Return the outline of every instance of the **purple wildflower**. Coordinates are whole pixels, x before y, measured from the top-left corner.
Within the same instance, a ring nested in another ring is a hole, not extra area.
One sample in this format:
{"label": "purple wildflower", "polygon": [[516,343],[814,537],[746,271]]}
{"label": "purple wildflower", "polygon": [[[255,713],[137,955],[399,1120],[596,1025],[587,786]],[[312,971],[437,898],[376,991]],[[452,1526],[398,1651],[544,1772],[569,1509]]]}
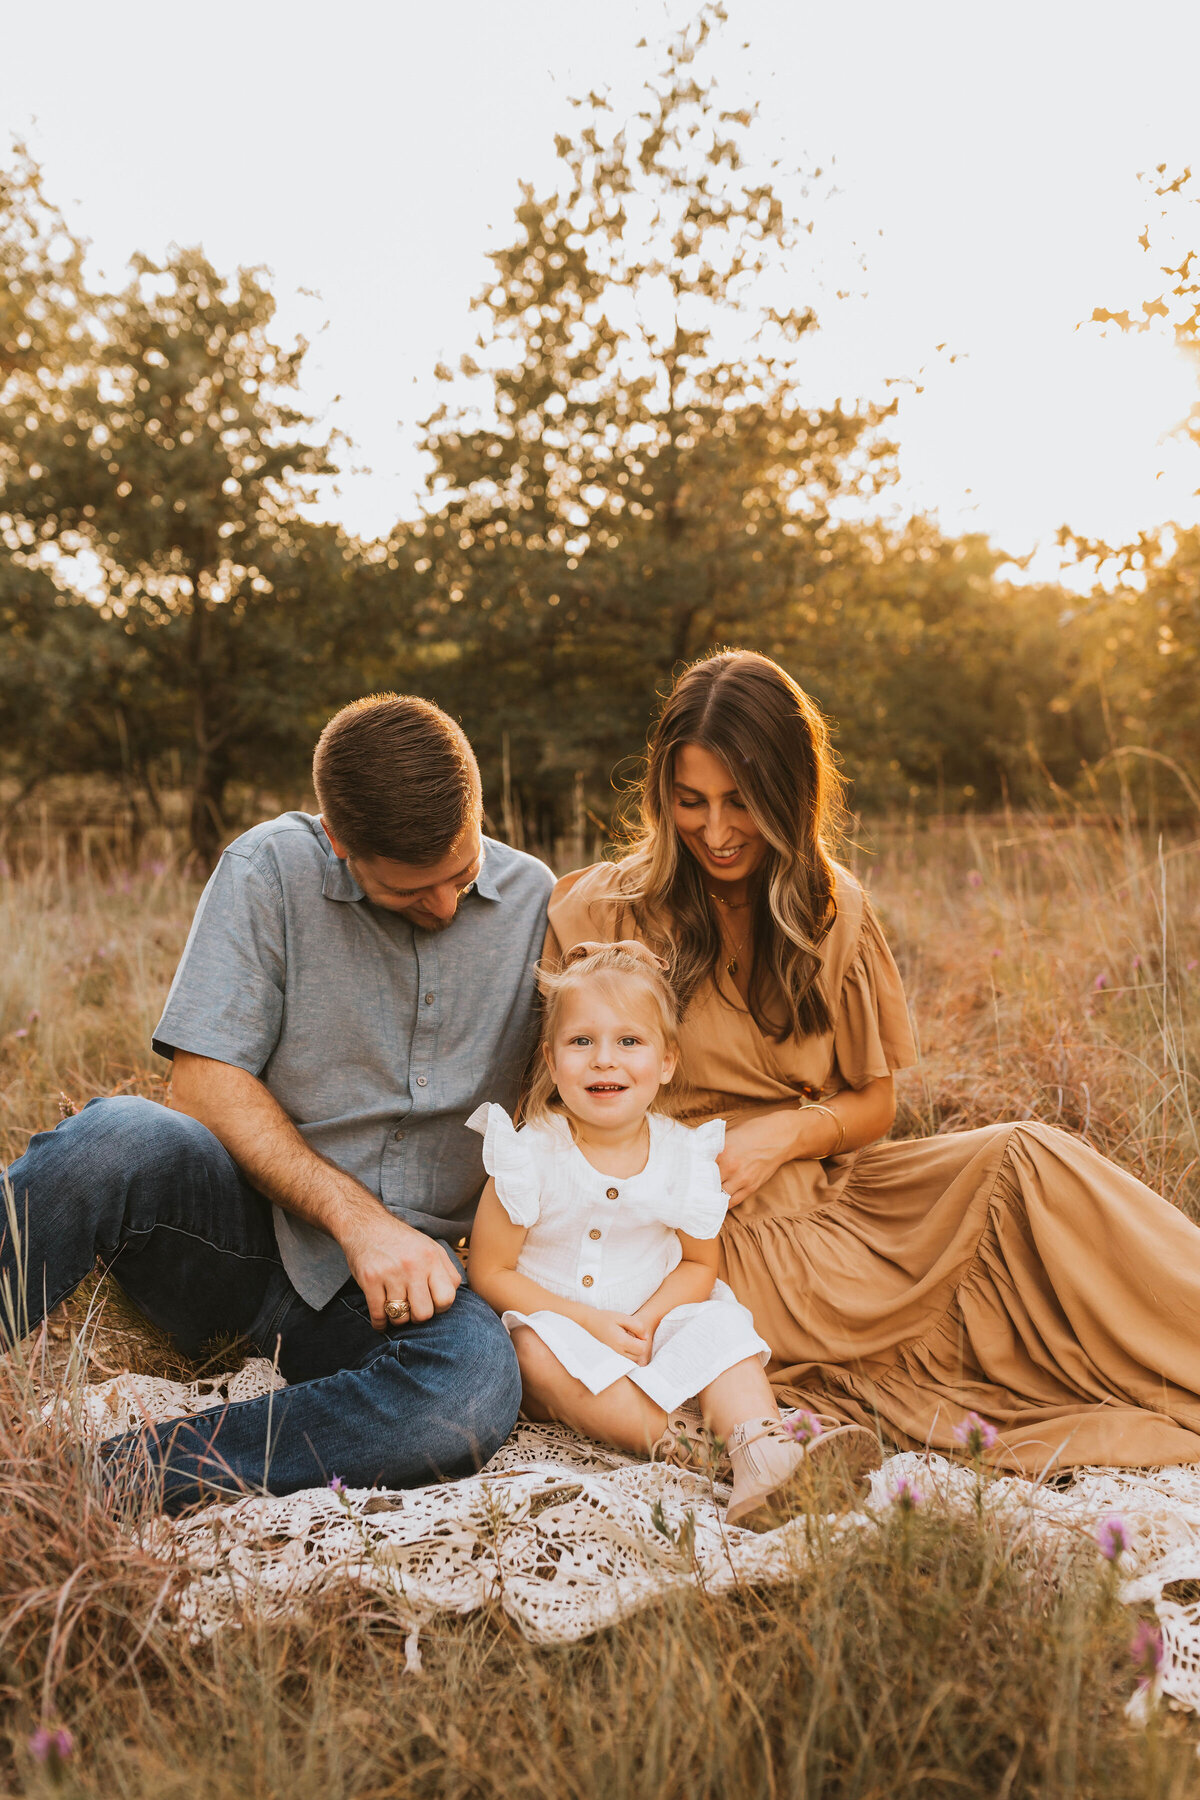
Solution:
{"label": "purple wildflower", "polygon": [[1186,965],[1187,972],[1194,971],[1200,962],[1200,959],[1193,958],[1188,961]]}
{"label": "purple wildflower", "polygon": [[48,1766],[54,1773],[71,1755],[74,1748],[74,1740],[70,1731],[63,1727],[53,1728],[42,1726],[29,1737],[28,1744],[29,1750],[35,1761],[43,1766]]}
{"label": "purple wildflower", "polygon": [[27,1027],[23,1027],[16,1030],[13,1035],[15,1039],[25,1039],[29,1034]]}
{"label": "purple wildflower", "polygon": [[954,1441],[976,1461],[999,1440],[996,1428],[973,1410],[953,1429]]}
{"label": "purple wildflower", "polygon": [[925,1497],[919,1486],[905,1476],[900,1478],[891,1491],[892,1502],[905,1514],[912,1514],[923,1502]]}
{"label": "purple wildflower", "polygon": [[784,1422],[784,1431],[798,1444],[806,1446],[824,1433],[824,1428],[817,1416],[811,1412],[801,1408]]}
{"label": "purple wildflower", "polygon": [[1096,991],[1101,991],[1108,987],[1108,975],[1102,972],[1095,977],[1093,986]]}
{"label": "purple wildflower", "polygon": [[1153,1685],[1158,1675],[1163,1655],[1163,1646],[1161,1632],[1156,1626],[1142,1619],[1130,1643],[1130,1656],[1142,1686],[1149,1687]]}
{"label": "purple wildflower", "polygon": [[1132,961],[1132,967],[1135,971],[1140,969],[1142,966],[1142,959],[1140,955],[1135,955]]}
{"label": "purple wildflower", "polygon": [[346,1490],[346,1485],[343,1479],[339,1476],[335,1475],[330,1481],[328,1485],[330,1490],[337,1496],[341,1496],[345,1494]]}
{"label": "purple wildflower", "polygon": [[968,886],[973,889],[979,889],[983,884],[984,878],[980,871],[973,869],[966,875],[966,881]]}
{"label": "purple wildflower", "polygon": [[1119,1515],[1113,1515],[1101,1521],[1095,1532],[1095,1539],[1102,1556],[1109,1562],[1116,1562],[1128,1548],[1128,1531],[1124,1520]]}

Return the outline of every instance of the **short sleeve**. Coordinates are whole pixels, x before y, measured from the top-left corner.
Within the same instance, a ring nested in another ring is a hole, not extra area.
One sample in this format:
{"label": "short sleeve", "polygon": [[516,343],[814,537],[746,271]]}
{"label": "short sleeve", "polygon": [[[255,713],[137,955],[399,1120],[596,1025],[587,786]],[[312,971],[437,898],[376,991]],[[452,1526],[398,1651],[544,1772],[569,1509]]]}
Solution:
{"label": "short sleeve", "polygon": [[286,959],[283,894],[275,870],[263,859],[228,850],[221,858],[202,895],[162,1015],[153,1035],[153,1049],[168,1058],[178,1049],[237,1066],[257,1076],[263,1070],[277,1043],[283,1017]]}
{"label": "short sleeve", "polygon": [[671,1163],[671,1177],[663,1186],[662,1223],[697,1239],[714,1239],[719,1233],[728,1209],[728,1197],[723,1190],[717,1160],[725,1139],[725,1120],[716,1119],[691,1129],[677,1124],[672,1126],[663,1148]]}
{"label": "short sleeve", "polygon": [[476,1109],[465,1122],[467,1127],[479,1133],[484,1139],[482,1152],[485,1169],[495,1182],[498,1198],[513,1223],[528,1230],[540,1217],[540,1197],[537,1163],[524,1133],[518,1133],[505,1110],[497,1104],[485,1103]]}
{"label": "short sleeve", "polygon": [[855,1090],[918,1061],[900,975],[869,903],[864,899],[862,923],[857,949],[843,979],[834,1039],[835,1061],[846,1083]]}
{"label": "short sleeve", "polygon": [[634,929],[628,904],[621,893],[619,865],[603,862],[559,878],[550,896],[547,934],[543,951],[547,961],[558,963],[568,949],[583,941],[610,942],[639,935]]}

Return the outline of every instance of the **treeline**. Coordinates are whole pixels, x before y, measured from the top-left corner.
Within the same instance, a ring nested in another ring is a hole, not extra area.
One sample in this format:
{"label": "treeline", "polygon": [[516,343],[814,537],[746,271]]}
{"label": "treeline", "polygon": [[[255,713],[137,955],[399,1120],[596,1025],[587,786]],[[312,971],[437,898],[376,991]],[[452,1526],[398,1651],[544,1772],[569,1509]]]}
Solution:
{"label": "treeline", "polygon": [[311,500],[337,454],[295,403],[305,349],[273,341],[274,298],[261,270],[221,276],[198,250],[136,261],[127,287],[101,293],[85,279],[82,251],[22,155],[0,179],[0,765],[13,806],[54,776],[104,773],[153,814],[165,790],[189,789],[192,848],[209,862],[229,829],[228,796],[242,784],[296,792],[320,724],[344,700],[379,687],[424,692],[459,716],[479,750],[496,826],[549,842],[581,808],[607,819],[659,694],[681,662],[727,642],[775,654],[834,716],[857,808],[992,806],[1055,783],[1082,793],[1117,746],[1134,745],[1199,768],[1200,537],[1131,549],[1140,585],[1089,601],[1000,579],[1001,557],[983,538],[948,539],[922,519],[897,530],[862,521],[896,470],[887,409],[808,406],[798,366],[814,313],[762,305],[806,229],[749,163],[753,123],[695,84],[689,60],[709,14],[682,40],[635,121],[618,122],[593,95],[574,137],[558,140],[562,179],[553,195],[523,194],[515,233],[478,302],[479,342],[447,380],[447,403],[423,429],[433,468],[424,514],[369,544],[309,518]]}

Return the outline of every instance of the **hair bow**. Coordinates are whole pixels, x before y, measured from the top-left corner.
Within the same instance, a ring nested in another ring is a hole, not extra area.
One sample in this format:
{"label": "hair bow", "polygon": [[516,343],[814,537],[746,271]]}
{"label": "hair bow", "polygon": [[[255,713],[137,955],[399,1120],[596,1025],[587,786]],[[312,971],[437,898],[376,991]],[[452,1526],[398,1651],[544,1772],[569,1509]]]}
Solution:
{"label": "hair bow", "polygon": [[574,945],[565,955],[564,964],[575,962],[605,951],[619,951],[661,972],[669,970],[669,963],[638,940],[624,939],[612,942],[594,941],[583,941]]}

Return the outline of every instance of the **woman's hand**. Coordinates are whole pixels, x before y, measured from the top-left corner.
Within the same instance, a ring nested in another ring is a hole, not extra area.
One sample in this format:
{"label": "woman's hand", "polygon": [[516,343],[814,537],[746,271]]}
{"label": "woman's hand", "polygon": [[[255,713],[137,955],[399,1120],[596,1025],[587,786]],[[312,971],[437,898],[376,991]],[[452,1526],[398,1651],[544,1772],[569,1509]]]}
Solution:
{"label": "woman's hand", "polygon": [[858,1090],[842,1089],[821,1103],[766,1113],[728,1125],[724,1148],[718,1160],[723,1186],[735,1207],[754,1195],[787,1161],[821,1159],[875,1142],[888,1132],[896,1115],[893,1077],[887,1076],[871,1080]]}
{"label": "woman's hand", "polygon": [[796,1111],[771,1112],[733,1124],[727,1129],[724,1147],[718,1159],[723,1188],[730,1198],[730,1206],[738,1206],[759,1190],[783,1164],[796,1156]]}
{"label": "woman's hand", "polygon": [[652,1333],[644,1322],[635,1316],[591,1308],[586,1329],[595,1337],[639,1366],[644,1366],[649,1362],[652,1349]]}

